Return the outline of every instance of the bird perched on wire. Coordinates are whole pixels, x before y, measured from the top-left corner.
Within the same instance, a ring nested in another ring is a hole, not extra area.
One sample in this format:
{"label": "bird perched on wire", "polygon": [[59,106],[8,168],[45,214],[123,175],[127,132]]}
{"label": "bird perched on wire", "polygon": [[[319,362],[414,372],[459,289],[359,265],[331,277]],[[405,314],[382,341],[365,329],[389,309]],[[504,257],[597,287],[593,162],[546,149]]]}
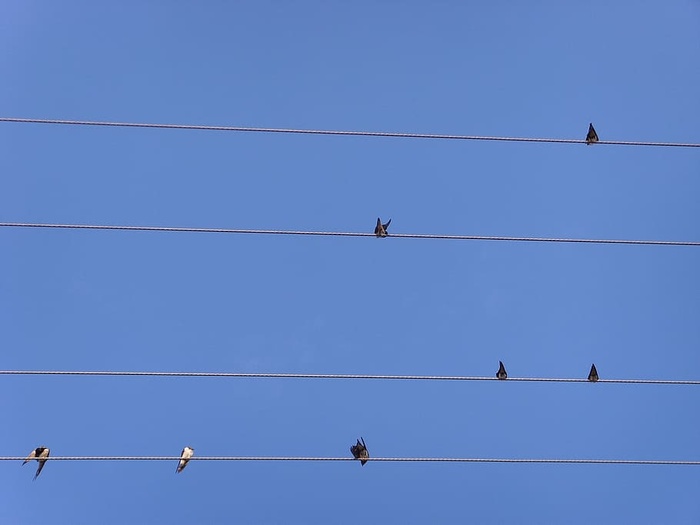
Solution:
{"label": "bird perched on wire", "polygon": [[190,458],[194,455],[194,449],[186,445],[182,450],[179,462],[177,467],[176,472],[179,473],[185,468],[188,463]]}
{"label": "bird perched on wire", "polygon": [[599,376],[595,365],[593,363],[588,376],[588,381],[593,382],[595,382],[599,380]]}
{"label": "bird perched on wire", "polygon": [[377,223],[374,232],[377,237],[385,237],[389,236],[387,230],[391,222],[391,218],[387,223],[382,224],[381,219],[377,217]]}
{"label": "bird perched on wire", "polygon": [[42,470],[50,453],[50,449],[46,447],[42,446],[38,447],[29,454],[22,464],[23,465],[32,460],[32,459],[36,459],[38,462],[38,467],[34,477],[34,481],[38,477]]}
{"label": "bird perched on wire", "polygon": [[358,439],[356,445],[351,446],[350,450],[352,454],[355,459],[360,459],[361,464],[363,467],[367,460],[370,456],[363,438],[361,437],[362,442]]}
{"label": "bird perched on wire", "polygon": [[499,360],[499,368],[496,375],[497,378],[503,380],[507,379],[507,373],[503,363]]}
{"label": "bird perched on wire", "polygon": [[589,127],[588,132],[586,137],[586,141],[587,145],[600,141],[597,134],[596,131],[593,126],[592,123],[589,123]]}

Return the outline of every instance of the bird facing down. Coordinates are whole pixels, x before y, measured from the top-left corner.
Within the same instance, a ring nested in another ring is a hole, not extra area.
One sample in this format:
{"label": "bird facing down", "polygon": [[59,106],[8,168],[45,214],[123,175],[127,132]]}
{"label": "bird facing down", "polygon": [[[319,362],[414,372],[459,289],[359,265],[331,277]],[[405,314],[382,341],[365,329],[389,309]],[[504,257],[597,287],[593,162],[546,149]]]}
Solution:
{"label": "bird facing down", "polygon": [[358,439],[356,445],[351,446],[350,450],[352,454],[355,459],[360,459],[361,465],[364,466],[368,458],[370,457],[366,446],[363,438],[361,437],[362,442]]}
{"label": "bird facing down", "polygon": [[593,143],[600,141],[599,140],[598,136],[592,124],[593,123],[589,123],[589,129],[586,137],[586,141],[587,145],[589,145]]}
{"label": "bird facing down", "polygon": [[496,375],[497,378],[503,380],[507,379],[507,373],[503,363],[499,360],[499,367],[498,371]]}
{"label": "bird facing down", "polygon": [[389,236],[387,230],[391,222],[391,218],[387,223],[382,224],[380,217],[379,219],[378,217],[376,226],[374,232],[377,237],[385,237]]}
{"label": "bird facing down", "polygon": [[176,472],[179,473],[185,468],[189,460],[193,455],[194,449],[186,445],[182,450],[179,462],[177,467]]}
{"label": "bird facing down", "polygon": [[588,381],[593,382],[595,382],[599,380],[599,376],[595,365],[593,363],[588,376]]}
{"label": "bird facing down", "polygon": [[50,449],[46,447],[42,446],[32,451],[27,457],[22,464],[23,465],[32,460],[32,459],[36,459],[39,464],[37,470],[33,479],[35,480],[41,472],[46,462],[46,458],[48,458],[50,453]]}

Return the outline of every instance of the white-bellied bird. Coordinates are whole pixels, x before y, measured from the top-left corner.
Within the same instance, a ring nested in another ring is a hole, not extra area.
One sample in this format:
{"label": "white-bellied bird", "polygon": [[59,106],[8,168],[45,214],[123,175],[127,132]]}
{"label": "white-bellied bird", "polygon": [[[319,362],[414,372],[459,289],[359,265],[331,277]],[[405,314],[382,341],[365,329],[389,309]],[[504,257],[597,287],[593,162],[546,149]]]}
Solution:
{"label": "white-bellied bird", "polygon": [[179,473],[185,468],[188,463],[190,458],[194,455],[194,449],[186,445],[182,450],[179,462],[177,467],[176,472]]}

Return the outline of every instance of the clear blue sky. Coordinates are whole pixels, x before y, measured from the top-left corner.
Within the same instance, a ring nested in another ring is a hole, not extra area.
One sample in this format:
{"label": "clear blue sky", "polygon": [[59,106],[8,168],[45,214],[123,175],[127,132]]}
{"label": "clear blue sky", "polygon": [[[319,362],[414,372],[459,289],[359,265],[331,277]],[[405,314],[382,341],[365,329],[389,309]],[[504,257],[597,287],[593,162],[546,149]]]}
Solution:
{"label": "clear blue sky", "polygon": [[[217,371],[493,375],[502,359],[513,377],[584,377],[593,361],[603,378],[700,379],[700,249],[689,247],[559,245],[390,239],[27,230],[0,230],[0,369]],[[0,116],[575,138],[593,121],[602,140],[700,142],[700,4],[696,1],[386,2],[99,2],[6,0],[0,4]],[[377,216],[394,219],[389,232],[700,240],[700,158],[697,149],[437,141],[0,124],[0,221],[149,225],[371,232]],[[374,456],[668,459],[700,460],[700,389],[693,386],[129,378],[7,377],[0,378],[0,455],[17,456],[45,443],[55,455],[176,455],[188,444],[200,455],[287,455],[342,456],[360,435]],[[690,524],[700,523],[700,470],[696,467],[589,466],[462,464],[193,462],[178,476],[173,462],[50,462],[33,483],[34,464],[0,463],[1,524],[361,523]]]}

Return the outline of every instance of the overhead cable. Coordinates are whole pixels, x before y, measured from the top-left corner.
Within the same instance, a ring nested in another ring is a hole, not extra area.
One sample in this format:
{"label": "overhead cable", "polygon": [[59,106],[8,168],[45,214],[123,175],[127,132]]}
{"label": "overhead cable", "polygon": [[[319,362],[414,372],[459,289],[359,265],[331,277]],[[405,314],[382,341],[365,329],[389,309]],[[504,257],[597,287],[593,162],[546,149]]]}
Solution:
{"label": "overhead cable", "polygon": [[[199,125],[179,124],[137,123],[123,122],[47,119],[0,117],[0,122],[89,126],[140,128],[223,131],[295,134],[350,136],[430,139],[455,140],[466,140],[549,143],[587,144],[585,139],[564,139],[490,136],[441,134],[360,131],[326,130],[284,128],[277,128]],[[695,148],[700,147],[700,143],[679,143],[628,141],[597,141],[596,145],[658,146],[665,147],[688,147]]]}
{"label": "overhead cable", "polygon": [[[239,229],[183,227],[143,226],[77,224],[33,223],[11,222],[1,222],[0,227],[19,228],[37,228],[60,229],[137,231],[191,233],[248,234],[273,235],[297,235],[343,237],[376,237],[375,233],[283,230]],[[700,246],[700,241],[671,241],[649,240],[603,239],[530,237],[498,236],[422,234],[411,234],[391,233],[386,238],[423,239],[461,240],[492,241],[568,243],[644,245],[681,246]]]}
{"label": "overhead cable", "polygon": [[[524,463],[547,464],[604,464],[627,465],[675,465],[700,466],[700,461],[682,460],[647,460],[613,459],[546,459],[524,458],[463,458],[441,457],[389,457],[381,458],[366,458],[371,462],[396,462],[483,463]],[[265,456],[196,456],[189,459],[189,461],[300,461],[323,462],[336,462],[357,461],[357,459],[348,457]],[[48,461],[180,461],[180,456],[60,456],[44,458]],[[0,461],[24,461],[26,457],[14,456],[0,456]]]}
{"label": "overhead cable", "polygon": [[[90,376],[147,377],[208,377],[231,378],[262,378],[285,379],[343,379],[356,380],[360,379],[373,380],[404,380],[433,381],[488,381],[511,382],[550,382],[573,383],[586,383],[591,382],[584,378],[545,378],[523,377],[509,377],[505,380],[500,380],[495,377],[473,376],[417,375],[387,375],[365,374],[320,374],[298,373],[257,373],[235,372],[160,372],[138,371],[68,371],[46,370],[0,370],[0,375],[43,375],[66,376]],[[667,380],[645,379],[600,379],[595,383],[634,384],[685,385],[700,385],[700,380]]]}

